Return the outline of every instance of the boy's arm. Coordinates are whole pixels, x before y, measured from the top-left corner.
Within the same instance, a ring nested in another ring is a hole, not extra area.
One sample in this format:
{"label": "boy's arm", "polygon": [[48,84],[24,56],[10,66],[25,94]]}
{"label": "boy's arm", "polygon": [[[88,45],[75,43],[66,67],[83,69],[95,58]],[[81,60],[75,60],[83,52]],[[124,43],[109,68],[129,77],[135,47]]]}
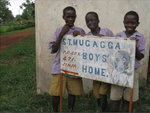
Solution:
{"label": "boy's arm", "polygon": [[139,60],[143,59],[144,58],[145,48],[145,42],[144,37],[145,36],[141,35],[139,40],[137,41],[138,45],[137,43],[138,46],[136,46],[136,59]]}
{"label": "boy's arm", "polygon": [[144,54],[142,54],[138,49],[136,45],[136,59],[139,60],[143,59],[144,58]]}
{"label": "boy's arm", "polygon": [[138,38],[130,37],[131,40],[136,40],[136,55],[135,55],[137,60],[140,60],[144,58],[144,54],[139,51],[138,46],[137,48],[138,42],[140,40],[136,39]]}
{"label": "boy's arm", "polygon": [[53,53],[57,52],[60,47],[61,41],[63,37],[69,30],[69,26],[67,25],[68,24],[64,25],[56,41],[56,42],[53,43],[52,48],[52,53]]}

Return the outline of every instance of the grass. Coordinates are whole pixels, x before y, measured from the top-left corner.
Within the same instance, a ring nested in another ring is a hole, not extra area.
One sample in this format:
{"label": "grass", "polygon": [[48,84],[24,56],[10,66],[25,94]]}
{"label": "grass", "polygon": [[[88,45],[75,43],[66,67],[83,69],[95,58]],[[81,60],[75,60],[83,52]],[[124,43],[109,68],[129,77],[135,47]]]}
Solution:
{"label": "grass", "polygon": [[[51,96],[47,93],[46,93],[42,95],[38,95],[36,92],[36,84],[35,53],[35,35],[32,35],[27,38],[22,39],[22,40],[9,48],[1,53],[0,54],[0,91],[1,89],[0,96],[0,112],[52,112],[51,100]],[[139,101],[134,104],[134,108],[133,111],[136,112],[146,112],[150,111],[150,88],[146,83],[142,82],[140,84],[140,97]],[[91,92],[90,93],[91,96],[88,99],[84,93],[83,95],[77,97],[75,106],[74,111],[77,112],[95,112],[96,110],[96,101]],[[63,99],[63,112],[67,112],[68,111],[67,104],[67,99]],[[107,111],[109,112],[110,104],[110,100],[108,100],[109,102]]]}
{"label": "grass", "polygon": [[1,26],[0,29],[1,32],[6,32],[7,30],[7,28],[8,30],[10,26]]}
{"label": "grass", "polygon": [[[28,27],[30,28],[20,29],[22,30],[17,30],[6,32],[4,32],[0,33],[1,36],[4,35],[12,34],[15,33],[29,30],[36,28],[34,27]],[[5,29],[8,29],[10,27],[8,26],[1,26],[1,29],[5,31]]]}

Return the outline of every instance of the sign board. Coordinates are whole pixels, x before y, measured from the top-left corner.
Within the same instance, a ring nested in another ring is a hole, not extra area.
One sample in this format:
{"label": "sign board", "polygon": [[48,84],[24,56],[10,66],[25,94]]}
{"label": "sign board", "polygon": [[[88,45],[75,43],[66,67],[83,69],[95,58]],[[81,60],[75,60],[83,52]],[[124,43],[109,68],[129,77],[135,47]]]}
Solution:
{"label": "sign board", "polygon": [[134,77],[134,73],[135,53],[135,41],[133,40],[120,38],[110,37],[104,37],[102,38],[94,36],[83,36],[85,37],[80,36],[74,37],[71,35],[65,35],[62,40],[61,45],[61,73],[63,73],[75,76],[83,77],[89,79],[100,81],[107,83],[114,84],[121,86],[123,86],[133,88]]}

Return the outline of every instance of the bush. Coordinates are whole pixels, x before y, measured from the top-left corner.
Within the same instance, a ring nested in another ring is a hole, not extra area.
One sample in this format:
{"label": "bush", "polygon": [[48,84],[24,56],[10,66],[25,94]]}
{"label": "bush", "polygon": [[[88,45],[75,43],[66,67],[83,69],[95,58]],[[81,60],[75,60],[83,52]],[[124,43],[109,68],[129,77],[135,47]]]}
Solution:
{"label": "bush", "polygon": [[3,33],[13,31],[27,28],[32,27],[36,26],[35,25],[35,24],[34,20],[21,20],[19,21],[13,21],[6,23],[2,26],[1,25],[0,32],[1,33]]}

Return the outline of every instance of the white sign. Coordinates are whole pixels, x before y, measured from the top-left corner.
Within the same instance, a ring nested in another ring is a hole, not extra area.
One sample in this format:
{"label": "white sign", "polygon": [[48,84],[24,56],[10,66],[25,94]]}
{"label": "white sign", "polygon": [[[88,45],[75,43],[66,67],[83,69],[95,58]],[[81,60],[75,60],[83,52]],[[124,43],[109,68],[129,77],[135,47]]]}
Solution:
{"label": "white sign", "polygon": [[120,86],[124,86],[128,87],[133,88],[134,74],[135,53],[135,41],[133,40],[120,38],[110,37],[105,37],[101,38],[94,36],[83,36],[85,37],[80,36],[74,37],[71,35],[65,35],[62,40],[61,45],[61,73],[69,74],[74,76],[78,76],[90,79],[118,85]]}

